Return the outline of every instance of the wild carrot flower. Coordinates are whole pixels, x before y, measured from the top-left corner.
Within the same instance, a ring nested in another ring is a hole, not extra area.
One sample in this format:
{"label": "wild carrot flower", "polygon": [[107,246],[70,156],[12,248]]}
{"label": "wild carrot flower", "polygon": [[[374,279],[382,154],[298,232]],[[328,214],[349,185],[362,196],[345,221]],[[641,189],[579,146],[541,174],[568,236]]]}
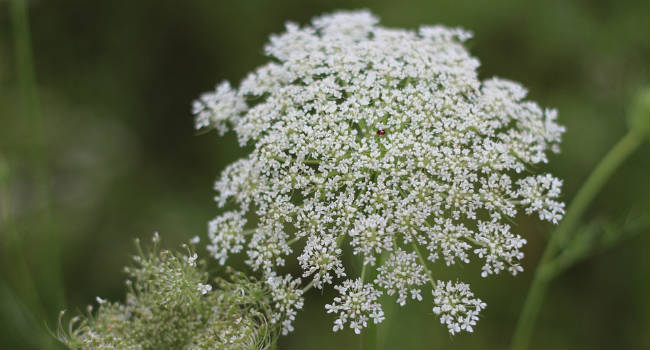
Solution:
{"label": "wild carrot flower", "polygon": [[350,328],[354,329],[355,333],[360,334],[362,328],[367,327],[367,322],[371,317],[375,323],[379,323],[385,318],[381,306],[378,302],[378,298],[381,294],[370,284],[364,284],[360,279],[352,280],[344,280],[342,285],[334,286],[340,293],[341,297],[335,297],[333,303],[325,306],[328,313],[339,313],[339,317],[334,323],[333,331],[342,330],[349,319]]}
{"label": "wild carrot flower", "polygon": [[[451,332],[472,331],[484,303],[471,292],[467,284],[439,281],[431,272],[429,264],[451,265],[481,260],[483,278],[507,270],[513,274],[521,272],[522,248],[527,241],[514,231],[512,220],[520,210],[557,224],[565,209],[559,200],[561,181],[549,174],[536,175],[535,168],[548,161],[548,152],[558,152],[564,128],[556,123],[557,112],[525,99],[527,90],[517,83],[497,78],[478,80],[478,62],[462,44],[473,35],[461,29],[427,25],[416,30],[390,29],[378,25],[378,19],[366,11],[337,13],[316,18],[306,27],[288,23],[284,33],[272,36],[264,51],[272,60],[248,75],[236,89],[226,82],[200,97],[193,105],[197,128],[213,127],[221,134],[233,129],[241,145],[253,147],[250,155],[228,166],[215,184],[218,206],[225,209],[209,224],[209,251],[223,265],[231,254],[245,251],[251,269],[276,277],[289,258],[296,258],[309,287],[323,288],[333,283],[340,294],[326,309],[338,315],[334,331],[348,325],[358,333],[370,318],[379,323],[384,317],[376,297],[381,293],[396,294],[400,306],[410,297],[420,301],[422,285],[430,283],[434,296],[434,311]],[[347,246],[361,263],[377,273],[375,281],[355,277],[347,267],[358,262],[343,260],[342,252]]]}

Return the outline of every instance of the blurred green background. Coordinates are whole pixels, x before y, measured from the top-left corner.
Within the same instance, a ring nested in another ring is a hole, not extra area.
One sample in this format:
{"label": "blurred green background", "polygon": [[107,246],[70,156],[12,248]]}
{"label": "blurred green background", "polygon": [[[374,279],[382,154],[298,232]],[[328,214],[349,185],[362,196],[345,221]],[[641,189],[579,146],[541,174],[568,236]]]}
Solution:
{"label": "blurred green background", "polygon": [[[249,71],[266,61],[262,48],[271,33],[282,32],[286,21],[306,23],[315,15],[343,8],[367,8],[380,17],[384,26],[415,28],[423,23],[465,27],[476,33],[468,47],[481,62],[480,75],[484,79],[495,75],[518,81],[530,89],[529,98],[560,111],[560,122],[567,127],[561,154],[553,156],[548,170],[565,180],[564,199],[568,203],[597,162],[627,130],[625,117],[631,96],[640,87],[649,85],[649,7],[647,1],[548,0],[544,1],[332,1],[91,1],[81,0],[31,1],[28,5],[37,87],[40,100],[40,118],[31,113],[33,102],[25,99],[20,89],[16,49],[9,0],[0,1],[0,235],[0,347],[60,347],[44,329],[55,329],[60,308],[76,313],[92,303],[97,295],[117,301],[124,297],[124,265],[129,263],[135,237],[147,239],[158,230],[169,248],[196,235],[206,238],[206,223],[216,214],[211,183],[228,163],[244,155],[231,133],[221,139],[214,133],[197,136],[189,110],[191,101],[224,79],[237,83]],[[577,264],[552,283],[531,342],[536,347],[625,347],[650,345],[650,230],[648,226],[650,163],[648,141],[619,169],[591,206],[584,221],[620,226],[631,217],[642,219],[641,232]],[[375,330],[377,346],[406,349],[507,347],[534,269],[552,227],[531,217],[522,217],[517,230],[527,239],[525,272],[516,278],[504,274],[482,280],[475,265],[446,272],[450,276],[459,274],[488,305],[474,334],[450,337],[431,312],[430,296],[423,302],[393,307],[386,322]],[[279,348],[352,348],[360,341],[351,331],[331,333],[333,315],[326,315],[323,307],[332,294],[310,291],[304,312],[298,315],[295,332],[279,341]]]}

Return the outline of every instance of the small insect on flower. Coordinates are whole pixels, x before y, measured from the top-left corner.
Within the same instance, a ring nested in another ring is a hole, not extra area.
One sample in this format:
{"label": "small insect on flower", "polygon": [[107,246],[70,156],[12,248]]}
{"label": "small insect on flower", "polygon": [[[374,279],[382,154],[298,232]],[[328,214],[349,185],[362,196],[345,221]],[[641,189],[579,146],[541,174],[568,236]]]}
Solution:
{"label": "small insect on flower", "polygon": [[376,131],[377,135],[380,136],[384,135],[387,132],[383,129],[380,129]]}

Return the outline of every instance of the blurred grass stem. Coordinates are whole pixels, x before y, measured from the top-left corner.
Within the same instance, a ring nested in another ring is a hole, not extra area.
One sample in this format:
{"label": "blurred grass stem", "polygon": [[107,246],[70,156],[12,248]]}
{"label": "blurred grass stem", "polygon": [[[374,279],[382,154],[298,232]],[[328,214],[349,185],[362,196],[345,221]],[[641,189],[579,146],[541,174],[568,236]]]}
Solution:
{"label": "blurred grass stem", "polygon": [[[42,232],[42,248],[39,253],[44,254],[38,268],[43,272],[39,275],[43,280],[43,284],[34,288],[46,289],[47,293],[41,295],[41,299],[48,302],[45,306],[54,310],[58,310],[62,307],[64,298],[57,230],[54,221],[53,209],[50,193],[51,188],[43,120],[40,111],[40,105],[36,83],[33,59],[27,4],[25,0],[12,0],[10,4],[13,37],[15,48],[15,59],[17,78],[22,98],[24,124],[29,126],[29,131],[25,136],[30,142],[29,156],[33,173],[32,180],[34,185],[35,201],[41,204],[42,214],[39,224]],[[14,255],[22,255],[20,242],[16,242],[14,248]],[[20,232],[16,236],[16,241],[21,239]],[[38,289],[33,291],[38,295]],[[43,319],[47,319],[45,314]]]}
{"label": "blurred grass stem", "polygon": [[15,286],[20,287],[19,291],[23,296],[28,306],[40,315],[46,315],[40,299],[31,273],[24,257],[22,244],[18,236],[14,220],[11,187],[9,186],[11,179],[10,170],[4,159],[0,155],[0,221],[2,229],[2,236],[3,259],[2,263],[13,267],[9,273],[8,279],[11,279]]}

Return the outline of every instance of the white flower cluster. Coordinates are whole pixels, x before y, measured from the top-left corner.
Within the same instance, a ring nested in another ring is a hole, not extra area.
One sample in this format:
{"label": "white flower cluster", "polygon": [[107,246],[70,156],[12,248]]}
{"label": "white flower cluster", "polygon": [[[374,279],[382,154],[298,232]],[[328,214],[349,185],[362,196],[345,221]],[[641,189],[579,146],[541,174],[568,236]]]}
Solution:
{"label": "white flower cluster", "polygon": [[436,288],[432,291],[434,302],[433,312],[437,315],[440,315],[440,320],[442,324],[446,324],[449,331],[452,335],[461,331],[473,332],[473,328],[476,324],[480,311],[487,306],[480,299],[474,298],[474,294],[470,290],[468,284],[437,281]]}
{"label": "white flower cluster", "polygon": [[[225,82],[193,103],[197,129],[211,125],[221,133],[234,129],[241,145],[253,146],[250,155],[228,166],[215,184],[218,206],[233,208],[219,215],[210,225],[210,252],[223,265],[230,254],[246,250],[248,265],[270,277],[276,274],[287,258],[296,256],[305,277],[311,278],[310,285],[322,288],[349,274],[340,255],[347,244],[367,267],[385,261],[375,282],[347,280],[335,287],[343,294],[327,310],[340,313],[335,328],[339,330],[348,319],[356,332],[365,324],[365,315],[369,312],[382,319],[374,288],[383,288],[389,294],[398,293],[398,303],[404,304],[408,292],[418,300],[422,283],[428,282],[438,289],[427,264],[442,261],[447,265],[470,262],[473,256],[483,261],[483,277],[508,269],[513,274],[521,271],[522,247],[527,241],[511,230],[511,222],[520,209],[555,224],[564,215],[564,205],[557,200],[562,182],[550,175],[535,175],[531,170],[548,161],[547,152],[558,152],[564,128],[555,122],[557,114],[525,99],[526,89],[513,82],[495,78],[481,82],[476,75],[479,63],[462,45],[472,34],[461,29],[451,29],[438,26],[407,30],[383,28],[372,14],[364,11],[338,13],[317,18],[309,26],[287,25],[285,33],[273,36],[264,51],[273,61],[256,69],[235,89]],[[258,219],[249,224],[245,218],[252,211]],[[296,244],[305,248],[295,253]]]}
{"label": "white flower cluster", "polygon": [[387,295],[393,295],[397,291],[399,295],[397,301],[401,306],[405,305],[409,290],[413,299],[422,300],[420,286],[426,283],[428,279],[423,266],[416,262],[417,258],[416,253],[407,253],[399,248],[383,265],[378,268],[379,273],[375,283],[379,286],[387,290]]}
{"label": "white flower cluster", "polygon": [[325,235],[321,236],[310,236],[304,249],[302,254],[297,258],[304,272],[302,277],[307,277],[314,274],[313,282],[316,288],[322,289],[323,283],[331,284],[333,276],[330,274],[330,270],[334,272],[337,278],[342,277],[346,275],[339,256],[343,252],[332,235]]}
{"label": "white flower cluster", "polygon": [[547,220],[556,223],[561,219],[564,212],[562,203],[552,200],[560,196],[562,182],[549,174],[532,177],[528,177],[518,180],[519,189],[519,193],[522,198],[521,204],[528,205],[524,211],[528,214],[538,212],[540,220]]}
{"label": "white flower cluster", "polygon": [[334,298],[333,303],[325,306],[327,313],[336,313],[340,317],[334,321],[333,331],[343,330],[349,320],[349,326],[356,334],[360,334],[362,328],[367,327],[367,322],[371,318],[375,324],[382,322],[384,318],[384,314],[378,299],[382,293],[378,291],[370,284],[365,284],[359,279],[354,280],[346,280],[340,285],[333,287],[339,291],[340,296]]}
{"label": "white flower cluster", "polygon": [[211,221],[209,224],[208,235],[212,244],[208,245],[207,248],[211,255],[223,265],[230,253],[237,253],[241,251],[245,242],[245,238],[242,234],[242,230],[246,223],[246,219],[239,213],[235,212],[227,212]]}
{"label": "white flower cluster", "polygon": [[198,254],[194,253],[188,256],[184,256],[185,261],[187,262],[189,266],[194,267],[196,267],[196,262],[198,258]]}
{"label": "white flower cluster", "polygon": [[300,279],[293,279],[289,274],[282,277],[273,275],[268,277],[267,283],[270,288],[274,303],[274,312],[270,321],[275,323],[282,319],[282,334],[285,335],[294,330],[293,323],[298,310],[302,309],[304,302],[302,295],[302,291],[299,287],[301,282]]}

